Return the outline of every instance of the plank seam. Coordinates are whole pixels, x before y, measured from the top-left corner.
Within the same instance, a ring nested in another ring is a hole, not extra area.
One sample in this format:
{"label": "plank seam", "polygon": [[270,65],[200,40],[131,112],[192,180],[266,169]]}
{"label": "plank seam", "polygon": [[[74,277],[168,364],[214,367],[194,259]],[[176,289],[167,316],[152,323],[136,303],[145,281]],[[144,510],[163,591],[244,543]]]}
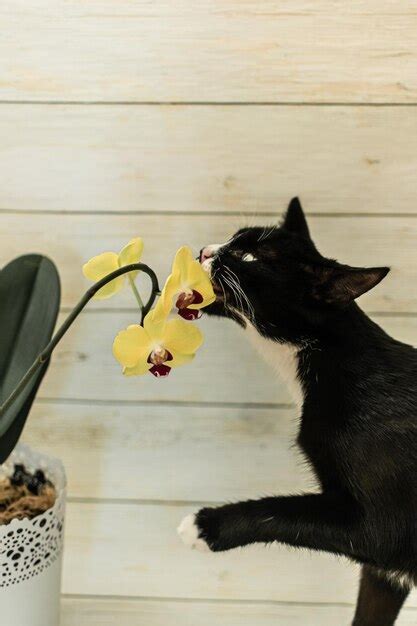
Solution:
{"label": "plank seam", "polygon": [[[342,602],[314,602],[269,600],[241,599],[193,598],[185,598],[161,596],[133,596],[82,594],[71,594],[63,593],[61,597],[65,600],[82,600],[116,602],[150,602],[173,603],[184,604],[182,603],[197,604],[219,604],[257,606],[319,607],[354,607],[354,603]],[[417,607],[406,607],[402,610],[416,612]]]}
{"label": "plank seam", "polygon": [[121,498],[97,497],[67,496],[67,502],[69,503],[85,505],[93,504],[98,506],[103,505],[124,505],[147,506],[178,507],[194,507],[217,506],[225,503],[223,501],[213,500],[188,500],[140,498]]}
{"label": "plank seam", "polygon": [[14,100],[4,99],[0,101],[0,105],[19,105],[60,106],[162,106],[185,106],[196,107],[200,106],[237,107],[380,107],[413,107],[417,106],[417,101],[404,102],[400,101],[380,102],[330,101],[331,102],[319,101],[310,102],[300,101],[221,101],[220,100],[212,101],[187,100],[181,101],[155,101],[111,100],[107,101],[93,100]]}
{"label": "plank seam", "polygon": [[[211,604],[245,605],[252,606],[299,606],[307,607],[309,606],[350,607],[354,605],[349,603],[315,602],[297,602],[273,600],[238,599],[194,598],[185,598],[162,596],[131,596],[83,594],[69,594],[63,593],[61,598],[71,600],[85,600],[100,601],[105,600],[111,602],[127,601],[132,602],[191,603],[202,604],[206,603]],[[410,610],[417,610],[412,608]]]}
{"label": "plank seam", "polygon": [[[254,216],[253,212],[243,213],[239,211],[178,211],[156,210],[142,210],[134,211],[112,210],[108,211],[102,210],[65,210],[55,209],[51,210],[37,209],[33,210],[25,209],[0,208],[0,214],[25,215],[31,216],[36,215],[72,216],[83,215],[122,216],[143,216],[186,217],[194,216],[209,217],[237,217],[242,218]],[[330,212],[324,213],[306,211],[307,217],[320,218],[405,218],[417,218],[417,213],[401,212],[378,212],[374,213],[364,212]],[[276,211],[259,211],[255,213],[255,217],[272,217],[276,222],[277,216]]]}
{"label": "plank seam", "polygon": [[132,400],[120,399],[108,400],[89,398],[68,398],[41,396],[36,399],[36,404],[53,404],[111,406],[132,406],[137,407],[142,406],[169,407],[222,408],[227,409],[231,408],[266,409],[292,409],[295,405],[291,403],[258,403],[252,402],[248,403],[240,402],[216,402],[169,400]]}

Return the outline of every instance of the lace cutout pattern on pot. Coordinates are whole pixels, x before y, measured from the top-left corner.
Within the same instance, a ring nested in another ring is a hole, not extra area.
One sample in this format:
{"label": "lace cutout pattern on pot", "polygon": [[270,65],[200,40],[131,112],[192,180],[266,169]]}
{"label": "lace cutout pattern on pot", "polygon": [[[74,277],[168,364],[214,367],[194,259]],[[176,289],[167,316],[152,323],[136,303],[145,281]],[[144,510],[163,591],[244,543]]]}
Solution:
{"label": "lace cutout pattern on pot", "polygon": [[0,588],[11,586],[39,575],[59,558],[63,547],[63,531],[65,507],[65,477],[62,465],[60,462],[33,452],[20,444],[5,464],[1,467],[0,474],[6,476],[11,474],[14,463],[19,462],[23,463],[32,470],[39,468],[44,471],[48,479],[52,481],[57,493],[57,498],[53,507],[44,513],[32,519],[13,520],[8,524],[0,527]]}
{"label": "lace cutout pattern on pot", "polygon": [[1,543],[0,552],[0,587],[7,587],[38,575],[55,562],[62,550],[63,516],[55,507],[31,520],[23,520],[15,524],[8,525],[9,529]]}

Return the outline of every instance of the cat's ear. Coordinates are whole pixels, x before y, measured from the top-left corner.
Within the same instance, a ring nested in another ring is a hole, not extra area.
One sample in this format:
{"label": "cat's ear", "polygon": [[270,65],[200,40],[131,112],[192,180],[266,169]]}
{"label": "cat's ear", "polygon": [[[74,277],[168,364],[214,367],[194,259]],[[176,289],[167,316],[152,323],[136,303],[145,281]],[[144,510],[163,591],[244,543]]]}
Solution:
{"label": "cat's ear", "polygon": [[333,267],[318,266],[308,268],[315,276],[313,291],[315,297],[329,303],[344,306],[348,304],[377,285],[388,273],[390,268],[386,267],[362,268],[356,268],[337,264]]}
{"label": "cat's ear", "polygon": [[310,235],[305,215],[298,197],[294,197],[290,202],[286,213],[284,219],[282,226],[287,230],[305,237],[310,239]]}

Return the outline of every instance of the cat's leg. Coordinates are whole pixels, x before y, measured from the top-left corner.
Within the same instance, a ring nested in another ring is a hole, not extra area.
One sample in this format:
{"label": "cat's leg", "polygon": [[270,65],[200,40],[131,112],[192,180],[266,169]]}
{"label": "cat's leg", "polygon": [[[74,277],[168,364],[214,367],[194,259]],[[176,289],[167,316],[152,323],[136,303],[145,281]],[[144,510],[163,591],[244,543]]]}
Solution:
{"label": "cat's leg", "polygon": [[258,542],[267,543],[276,541],[300,547],[346,555],[363,562],[369,561],[363,554],[365,542],[360,531],[360,514],[353,503],[333,495],[324,493],[318,494],[282,497],[272,497],[233,504],[229,504],[215,508],[205,508],[183,520],[178,531],[185,544],[201,550],[222,551]]}
{"label": "cat's leg", "polygon": [[403,604],[409,593],[409,588],[400,586],[393,583],[376,573],[369,566],[363,566],[359,593],[353,626],[393,626]]}

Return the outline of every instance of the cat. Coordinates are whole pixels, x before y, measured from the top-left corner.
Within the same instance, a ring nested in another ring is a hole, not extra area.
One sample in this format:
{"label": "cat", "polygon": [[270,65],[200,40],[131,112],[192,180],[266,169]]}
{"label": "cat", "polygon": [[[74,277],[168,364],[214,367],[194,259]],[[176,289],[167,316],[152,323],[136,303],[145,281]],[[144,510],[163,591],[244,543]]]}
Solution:
{"label": "cat", "polygon": [[223,551],[250,544],[274,542],[342,555],[362,565],[359,595],[353,625],[358,626],[392,626],[412,586],[417,583],[417,350],[390,337],[359,308],[354,300],[376,286],[388,273],[389,267],[356,268],[341,264],[320,254],[312,241],[305,215],[297,197],[291,201],[280,226],[242,228],[225,244],[204,247],[199,260],[211,276],[217,300],[205,310],[208,314],[232,319],[243,327],[273,368],[281,371],[289,384],[301,413],[297,442],[318,480],[321,492],[301,495],[270,497],[203,509],[183,520],[178,531],[185,544],[203,551]]}

